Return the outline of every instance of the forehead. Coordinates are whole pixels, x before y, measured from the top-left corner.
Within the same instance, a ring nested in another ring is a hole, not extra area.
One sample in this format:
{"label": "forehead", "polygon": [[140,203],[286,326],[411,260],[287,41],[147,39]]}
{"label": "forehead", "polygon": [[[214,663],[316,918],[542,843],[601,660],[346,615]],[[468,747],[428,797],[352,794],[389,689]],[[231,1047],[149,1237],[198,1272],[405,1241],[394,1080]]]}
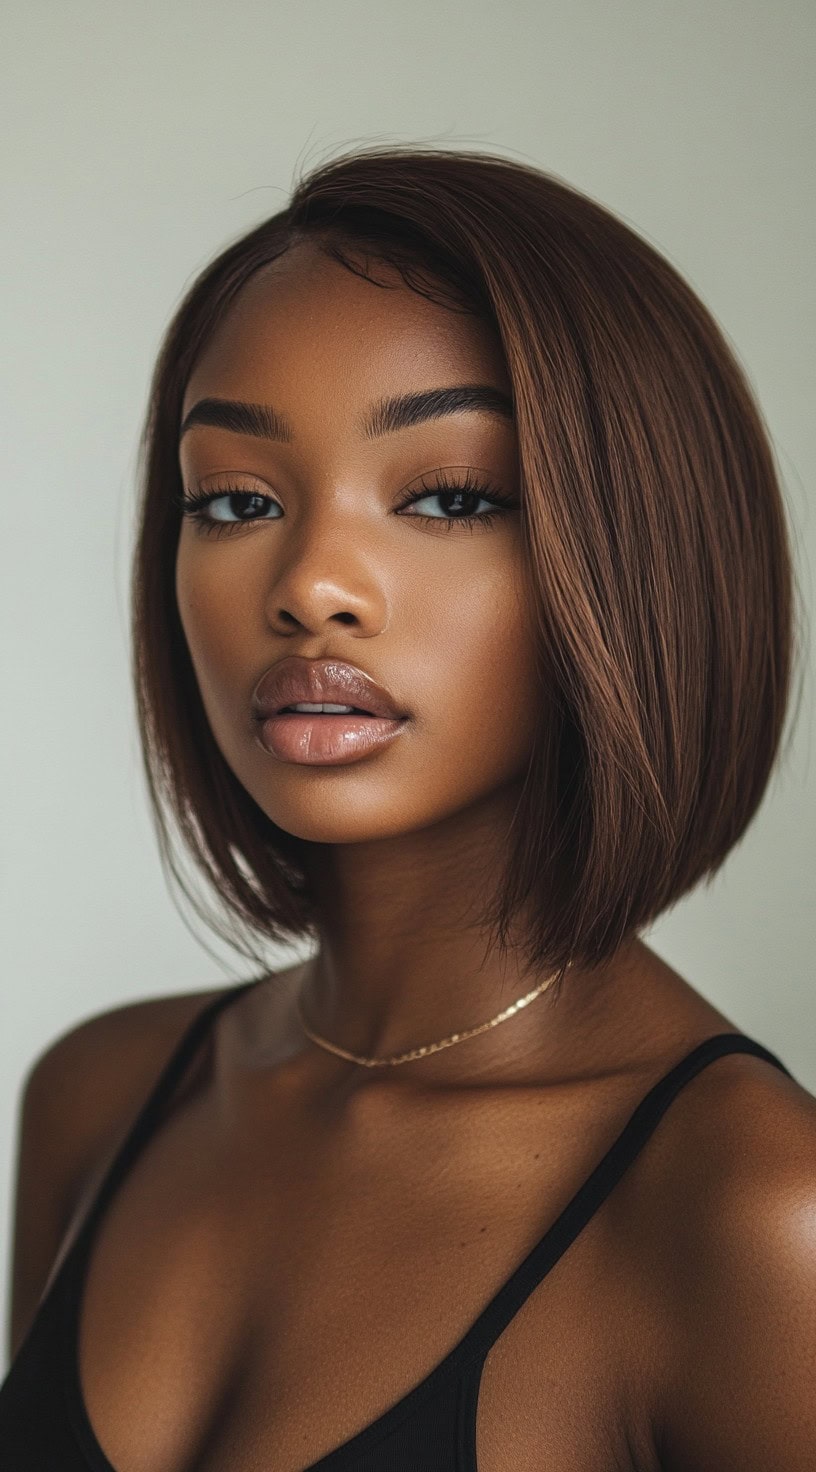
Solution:
{"label": "forehead", "polygon": [[210,396],[274,402],[296,414],[297,402],[330,392],[334,403],[368,401],[384,393],[401,392],[465,380],[487,382],[509,390],[508,375],[498,336],[490,323],[430,300],[408,287],[395,267],[376,261],[364,263],[374,282],[357,275],[310,243],[302,243],[254,275],[237,296],[205,348],[187,384],[183,414],[200,398]]}

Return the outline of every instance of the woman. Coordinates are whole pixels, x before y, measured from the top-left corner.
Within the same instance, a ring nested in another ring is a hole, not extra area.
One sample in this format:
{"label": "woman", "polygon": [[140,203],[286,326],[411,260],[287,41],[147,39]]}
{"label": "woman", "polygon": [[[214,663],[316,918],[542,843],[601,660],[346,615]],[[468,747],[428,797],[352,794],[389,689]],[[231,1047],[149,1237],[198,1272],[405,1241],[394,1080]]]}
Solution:
{"label": "woman", "polygon": [[816,1345],[816,1102],[767,1048],[746,1036],[642,941],[647,924],[720,868],[756,814],[778,752],[791,683],[794,585],[781,496],[758,410],[717,325],[668,263],[611,214],[549,175],[490,154],[373,147],[321,166],[296,187],[289,207],[222,253],[194,284],[169,327],[152,386],[134,585],[134,665],[146,764],[165,859],[176,878],[166,808],[244,939],[318,942],[303,963],[215,992],[147,999],[91,1018],[54,1043],[31,1071],[23,1098],[14,1261],[13,1362],[0,1394],[0,1446],[6,1468],[153,1472],[409,1472],[811,1468],[816,1445],[811,1373]]}

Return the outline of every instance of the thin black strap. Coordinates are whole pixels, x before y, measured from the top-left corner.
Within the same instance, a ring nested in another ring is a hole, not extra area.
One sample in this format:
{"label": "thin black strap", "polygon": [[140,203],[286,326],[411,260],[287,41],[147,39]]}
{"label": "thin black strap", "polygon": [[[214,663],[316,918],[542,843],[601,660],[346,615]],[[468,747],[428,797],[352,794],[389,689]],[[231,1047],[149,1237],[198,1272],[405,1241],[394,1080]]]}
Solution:
{"label": "thin black strap", "polygon": [[481,1313],[455,1353],[466,1358],[477,1351],[484,1355],[533,1290],[542,1280],[596,1212],[648,1140],[671,1102],[692,1078],[715,1059],[729,1053],[750,1053],[767,1061],[789,1076],[794,1077],[781,1060],[762,1044],[741,1033],[722,1033],[710,1037],[695,1047],[649,1089],[610,1148],[552,1225]]}
{"label": "thin black strap", "polygon": [[156,1127],[162,1110],[217,1015],[262,978],[254,978],[247,982],[234,985],[216,996],[196,1014],[177,1042],[106,1172],[83,1222],[69,1255],[73,1257],[87,1237],[131,1165],[135,1156]]}

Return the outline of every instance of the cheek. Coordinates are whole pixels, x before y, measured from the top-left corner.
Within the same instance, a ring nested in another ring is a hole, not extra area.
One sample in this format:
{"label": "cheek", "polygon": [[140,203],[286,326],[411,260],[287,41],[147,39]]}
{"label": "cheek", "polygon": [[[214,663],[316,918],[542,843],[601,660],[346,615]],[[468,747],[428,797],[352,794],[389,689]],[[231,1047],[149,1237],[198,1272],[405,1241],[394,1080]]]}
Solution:
{"label": "cheek", "polygon": [[180,619],[205,706],[211,718],[218,708],[219,697],[230,700],[234,712],[235,695],[241,688],[241,648],[246,646],[249,609],[242,606],[242,590],[246,588],[246,580],[230,575],[226,559],[199,557],[182,539],[177,556],[175,590]]}
{"label": "cheek", "polygon": [[537,686],[536,651],[531,616],[522,590],[520,570],[510,577],[505,567],[503,576],[490,572],[447,587],[436,608],[431,637],[423,639],[425,670],[423,683],[433,694],[433,723],[452,760],[458,747],[460,762],[489,779],[491,773],[501,780],[518,772],[531,751],[540,696]]}

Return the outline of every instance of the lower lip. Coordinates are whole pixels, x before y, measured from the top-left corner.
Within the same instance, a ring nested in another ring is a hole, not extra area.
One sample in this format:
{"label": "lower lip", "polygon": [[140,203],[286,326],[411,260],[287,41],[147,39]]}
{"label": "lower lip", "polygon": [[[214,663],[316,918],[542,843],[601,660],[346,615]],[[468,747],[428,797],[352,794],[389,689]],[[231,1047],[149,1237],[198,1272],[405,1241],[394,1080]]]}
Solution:
{"label": "lower lip", "polygon": [[259,722],[259,740],[265,749],[282,761],[310,765],[340,765],[354,762],[390,744],[407,724],[407,718],[396,719],[338,714],[287,713],[273,716]]}

